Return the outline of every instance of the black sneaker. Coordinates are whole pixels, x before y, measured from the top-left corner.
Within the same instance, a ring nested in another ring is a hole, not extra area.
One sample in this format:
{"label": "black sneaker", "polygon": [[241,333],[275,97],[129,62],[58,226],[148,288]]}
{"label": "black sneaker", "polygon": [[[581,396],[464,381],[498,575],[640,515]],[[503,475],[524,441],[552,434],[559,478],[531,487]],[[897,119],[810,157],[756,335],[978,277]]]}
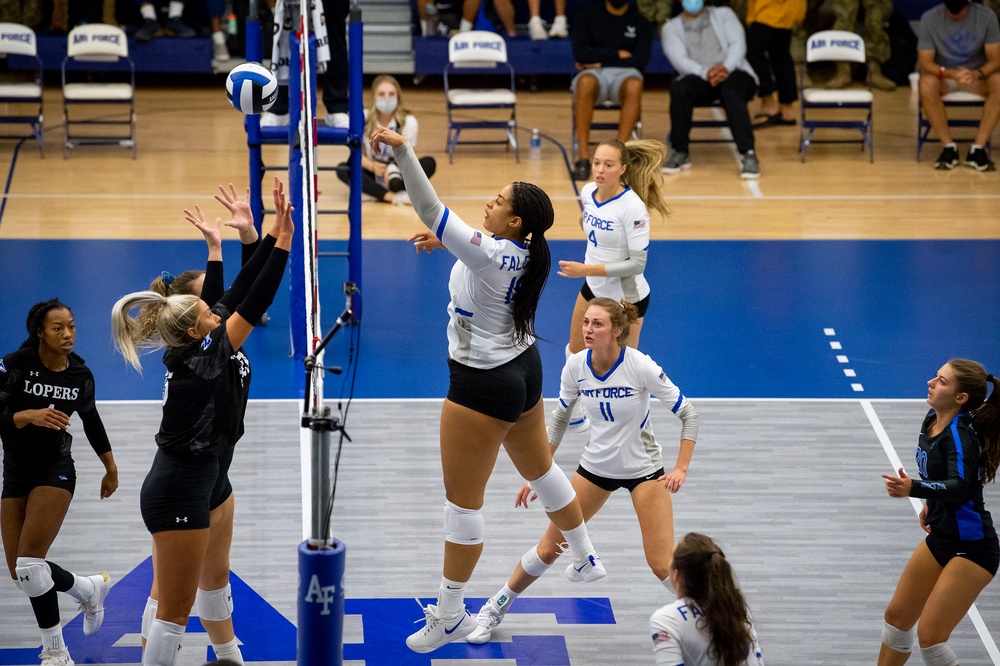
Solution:
{"label": "black sneaker", "polygon": [[959,164],[959,155],[956,147],[950,146],[946,146],[934,163],[935,169],[942,170],[952,170]]}
{"label": "black sneaker", "polygon": [[135,32],[134,37],[137,41],[143,42],[147,42],[162,34],[161,27],[157,21],[152,19],[145,19],[142,26]]}
{"label": "black sneaker", "polygon": [[571,173],[572,179],[576,181],[585,181],[589,179],[591,175],[590,159],[580,159],[575,162],[574,168]]}
{"label": "black sneaker", "polygon": [[190,38],[195,36],[195,31],[184,23],[180,17],[168,18],[166,25],[164,27],[164,32],[167,36],[182,38]]}
{"label": "black sneaker", "polygon": [[745,180],[755,180],[760,178],[760,164],[754,150],[751,149],[743,155],[741,169],[741,178]]}
{"label": "black sneaker", "polygon": [[978,171],[992,171],[996,168],[985,148],[971,148],[964,163],[968,167],[974,168]]}

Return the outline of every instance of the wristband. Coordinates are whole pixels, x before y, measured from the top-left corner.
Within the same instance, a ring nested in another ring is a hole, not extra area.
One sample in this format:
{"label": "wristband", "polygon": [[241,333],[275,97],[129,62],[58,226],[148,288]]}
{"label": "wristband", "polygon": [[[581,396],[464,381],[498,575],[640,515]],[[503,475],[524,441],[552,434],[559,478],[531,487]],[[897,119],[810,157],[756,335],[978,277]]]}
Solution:
{"label": "wristband", "polygon": [[938,76],[939,80],[944,78],[945,68],[942,66],[940,66],[938,72]]}

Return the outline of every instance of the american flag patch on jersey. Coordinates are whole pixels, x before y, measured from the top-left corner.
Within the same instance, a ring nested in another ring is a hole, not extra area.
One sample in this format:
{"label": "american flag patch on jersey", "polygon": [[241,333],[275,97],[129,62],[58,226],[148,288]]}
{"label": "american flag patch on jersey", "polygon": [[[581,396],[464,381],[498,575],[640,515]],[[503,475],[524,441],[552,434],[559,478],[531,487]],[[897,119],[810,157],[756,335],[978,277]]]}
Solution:
{"label": "american flag patch on jersey", "polygon": [[633,226],[635,229],[639,229],[644,228],[646,224],[646,220],[645,219],[642,219],[634,221]]}
{"label": "american flag patch on jersey", "polygon": [[652,635],[652,638],[654,646],[659,644],[670,640],[671,638],[668,632],[664,630],[661,630],[656,633]]}
{"label": "american flag patch on jersey", "polygon": [[470,243],[476,246],[481,246],[482,236],[481,232],[476,231],[470,240]]}

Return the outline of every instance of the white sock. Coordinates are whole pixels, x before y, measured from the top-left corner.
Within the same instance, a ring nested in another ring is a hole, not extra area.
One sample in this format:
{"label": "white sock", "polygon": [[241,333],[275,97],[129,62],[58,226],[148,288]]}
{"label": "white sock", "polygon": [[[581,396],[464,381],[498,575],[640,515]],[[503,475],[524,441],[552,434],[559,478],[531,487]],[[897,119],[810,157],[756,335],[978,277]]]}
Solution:
{"label": "white sock", "polygon": [[221,645],[212,644],[213,649],[218,659],[224,659],[235,663],[241,666],[245,665],[238,643],[238,639],[235,638],[229,642]]}
{"label": "white sock", "polygon": [[180,647],[185,629],[186,627],[162,620],[157,619],[152,622],[143,656],[142,666],[173,666],[176,654]]}
{"label": "white sock", "polygon": [[464,609],[464,594],[467,583],[452,581],[446,578],[442,577],[438,598],[438,609],[441,616],[446,617],[452,617],[461,613]]}
{"label": "white sock", "polygon": [[464,32],[472,30],[474,26],[474,23],[467,20],[463,18],[461,19],[459,31]]}
{"label": "white sock", "polygon": [[973,144],[970,149],[970,153],[975,151],[984,149],[984,146]]}
{"label": "white sock", "polygon": [[226,44],[226,38],[225,34],[221,31],[213,31],[212,34],[213,43],[218,44]]}
{"label": "white sock", "polygon": [[144,19],[156,21],[157,19],[157,15],[156,10],[152,4],[143,4],[140,8],[140,13]]}
{"label": "white sock", "polygon": [[74,574],[75,584],[66,592],[78,602],[82,602],[89,598],[94,593],[94,583],[88,578],[79,576]]}
{"label": "white sock", "polygon": [[955,142],[951,142],[944,145],[944,148],[957,148],[957,144]]}
{"label": "white sock", "polygon": [[562,533],[566,539],[573,558],[580,561],[584,560],[590,555],[596,553],[589,536],[589,534],[585,523],[581,523],[579,526],[570,530],[564,530]]}
{"label": "white sock", "polygon": [[507,610],[512,603],[519,595],[519,593],[512,591],[509,586],[505,584],[503,588],[491,598],[496,606],[502,610]]}
{"label": "white sock", "polygon": [[172,0],[169,4],[168,14],[168,18],[178,18],[182,16],[184,9],[184,3],[177,0]]}
{"label": "white sock", "polygon": [[65,648],[65,643],[63,637],[61,623],[49,628],[40,628],[40,632],[42,637],[42,650],[61,650]]}

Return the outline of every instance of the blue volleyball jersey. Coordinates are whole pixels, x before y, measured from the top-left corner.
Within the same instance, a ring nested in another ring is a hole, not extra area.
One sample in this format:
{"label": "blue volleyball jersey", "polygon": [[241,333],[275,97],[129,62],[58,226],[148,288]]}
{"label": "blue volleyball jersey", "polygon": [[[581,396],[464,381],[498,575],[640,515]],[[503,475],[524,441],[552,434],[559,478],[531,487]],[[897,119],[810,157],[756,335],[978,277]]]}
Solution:
{"label": "blue volleyball jersey", "polygon": [[923,422],[916,451],[916,460],[920,478],[913,480],[910,496],[927,500],[927,515],[925,523],[935,532],[960,540],[979,540],[996,537],[996,533],[991,516],[984,506],[979,439],[968,414],[959,414],[937,435],[933,437],[927,435],[936,418],[935,410],[930,410]]}

